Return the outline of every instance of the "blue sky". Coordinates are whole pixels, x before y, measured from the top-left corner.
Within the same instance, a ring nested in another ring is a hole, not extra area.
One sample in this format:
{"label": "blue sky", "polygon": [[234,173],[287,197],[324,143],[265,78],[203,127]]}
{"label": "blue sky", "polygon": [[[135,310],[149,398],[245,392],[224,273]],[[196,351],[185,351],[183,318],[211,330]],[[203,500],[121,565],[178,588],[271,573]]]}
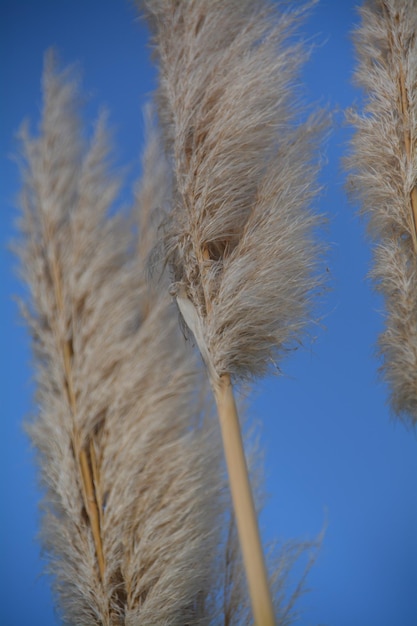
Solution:
{"label": "blue sky", "polygon": [[[378,379],[375,343],[382,326],[382,305],[366,278],[371,257],[363,226],[345,195],[341,160],[350,133],[340,112],[335,115],[335,127],[329,139],[321,179],[326,188],[318,208],[328,215],[330,288],[321,305],[322,324],[315,329],[316,339],[282,363],[283,377],[262,380],[253,394],[251,412],[262,420],[268,499],[260,521],[265,539],[313,538],[327,525],[322,549],[308,580],[309,592],[300,602],[302,626],[413,626],[417,623],[417,449],[416,436],[390,417],[385,386]],[[117,145],[117,162],[127,168],[127,185],[137,176],[143,137],[142,108],[155,84],[155,71],[150,65],[146,30],[127,1],[104,0],[2,0],[0,4],[1,88],[0,129],[0,186],[1,200],[0,225],[1,413],[1,578],[0,623],[4,626],[54,626],[58,625],[36,538],[39,516],[37,505],[39,498],[31,448],[22,428],[23,419],[31,412],[33,390],[29,339],[12,297],[23,292],[14,270],[15,261],[6,248],[12,237],[19,178],[16,165],[10,157],[16,150],[15,132],[26,116],[36,128],[41,104],[40,82],[44,51],[54,44],[63,64],[77,62],[82,67],[86,120],[92,120],[102,105],[108,107]],[[354,1],[321,0],[303,29],[318,44],[304,74],[308,98],[340,111],[359,100],[360,95],[351,85],[354,62],[349,32],[357,19]]]}

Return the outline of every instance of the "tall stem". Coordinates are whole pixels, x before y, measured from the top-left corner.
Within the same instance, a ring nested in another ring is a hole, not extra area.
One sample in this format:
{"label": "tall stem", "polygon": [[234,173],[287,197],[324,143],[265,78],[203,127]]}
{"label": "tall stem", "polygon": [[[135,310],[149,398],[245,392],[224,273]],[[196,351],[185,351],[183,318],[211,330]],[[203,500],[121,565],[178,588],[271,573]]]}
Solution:
{"label": "tall stem", "polygon": [[[404,136],[404,142],[408,163],[411,164],[413,155],[412,154],[411,133],[409,127],[409,101],[406,88],[404,72],[401,64],[400,66],[400,73],[399,77],[401,102],[401,111],[403,116]],[[410,192],[410,208],[412,228],[412,236],[415,254],[417,251],[417,189],[415,185]]]}
{"label": "tall stem", "polygon": [[[255,626],[275,626],[274,611],[263,554],[256,514],[244,451],[238,415],[229,373],[225,374],[212,384],[218,412],[233,504],[239,538],[250,596]],[[200,265],[206,310],[207,314],[211,312],[211,304],[210,297],[205,287],[206,269],[205,263],[210,259],[208,248],[204,246],[201,251]]]}
{"label": "tall stem", "polygon": [[[404,145],[408,164],[411,164],[413,156],[412,151],[412,139],[409,125],[410,115],[410,105],[407,91],[405,75],[400,50],[399,59],[399,75],[398,80],[400,109],[402,120]],[[413,186],[410,193],[409,202],[411,235],[414,251],[417,255],[417,187]],[[396,50],[394,50],[394,38],[391,29],[391,23],[393,18],[398,26],[399,20],[399,16],[397,13],[392,19],[391,10],[387,2],[382,2],[382,8],[387,24],[387,28],[388,40],[392,58],[394,58]]]}
{"label": "tall stem", "polygon": [[249,479],[243,446],[239,420],[231,382],[229,374],[220,377],[219,383],[213,386],[218,412],[233,504],[251,601],[254,619],[256,626],[275,626],[274,612],[263,555],[255,509]]}
{"label": "tall stem", "polygon": [[[100,521],[100,515],[97,503],[95,484],[93,473],[95,462],[94,448],[90,446],[90,460],[85,448],[80,446],[78,433],[74,427],[73,442],[76,455],[81,476],[82,490],[85,508],[90,522],[97,557],[100,580],[103,580],[105,571],[105,563],[101,536]],[[63,338],[62,344],[65,376],[67,385],[67,391],[70,407],[74,420],[77,412],[77,405],[73,382],[71,364],[71,351],[69,341]],[[61,283],[61,279],[55,255],[52,256],[52,272],[57,308],[61,314],[64,308]]]}

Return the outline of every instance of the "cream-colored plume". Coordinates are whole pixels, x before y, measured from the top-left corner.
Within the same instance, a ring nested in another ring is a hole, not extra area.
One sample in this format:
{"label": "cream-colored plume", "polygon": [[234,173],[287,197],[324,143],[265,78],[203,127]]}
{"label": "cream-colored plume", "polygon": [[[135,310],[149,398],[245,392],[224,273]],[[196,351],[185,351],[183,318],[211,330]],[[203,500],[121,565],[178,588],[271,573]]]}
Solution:
{"label": "cream-colored plume", "polygon": [[[199,598],[199,623],[209,626],[251,626],[253,621],[242,559],[240,551],[236,525],[222,463],[215,487],[217,497],[221,497],[222,511],[222,531],[216,535],[218,539],[217,550],[213,551],[213,557],[207,579],[209,583]],[[268,551],[268,567],[271,574],[274,606],[279,626],[287,626],[295,621],[298,616],[297,609],[297,601],[305,589],[305,578],[314,560],[314,555],[317,551],[317,543],[302,543],[293,541]],[[143,233],[153,229],[149,219],[153,217],[156,226],[155,207],[162,209],[169,203],[170,195],[171,171],[164,155],[159,129],[149,107],[146,112],[145,127],[147,131],[146,150],[143,161],[143,174],[136,198]],[[264,498],[262,452],[260,447],[258,434],[253,424],[246,433],[245,439],[255,496],[259,508]],[[291,571],[300,558],[306,561],[305,572],[294,589],[290,589]],[[141,241],[137,252],[145,263],[154,239],[150,238],[147,243]],[[200,323],[193,318],[195,313],[193,309],[188,312],[189,301],[186,301],[184,315],[190,326]],[[206,429],[209,423],[218,431],[211,415],[206,412]],[[151,254],[151,264],[156,263],[159,259]],[[154,266],[153,271],[159,275],[160,268]],[[204,506],[213,506],[208,499]],[[220,441],[216,441],[217,449],[220,450]]]}
{"label": "cream-colored plume", "polygon": [[365,102],[363,111],[349,114],[356,131],[352,141],[352,154],[347,163],[351,172],[350,183],[354,194],[361,204],[361,210],[368,220],[370,234],[374,241],[374,263],[372,274],[376,288],[384,296],[386,312],[386,328],[379,340],[380,352],[383,358],[383,374],[389,386],[391,406],[395,414],[407,423],[417,425],[417,3],[413,0],[373,0],[364,3],[360,10],[361,22],[355,33],[358,62],[355,78],[364,91]]}
{"label": "cream-colored plume", "polygon": [[140,250],[152,237],[146,197],[163,197],[165,187],[164,166],[154,167],[150,151],[145,171],[146,182],[138,196],[143,226],[138,247],[128,220],[118,212],[109,215],[118,187],[107,171],[107,138],[103,120],[99,121],[89,147],[84,147],[83,129],[78,118],[77,85],[70,73],[58,73],[50,55],[45,66],[43,119],[39,137],[33,139],[23,130],[23,178],[20,256],[22,273],[31,293],[26,313],[33,339],[37,384],[37,413],[28,428],[39,455],[41,478],[45,490],[42,537],[54,583],[59,611],[65,623],[83,626],[207,624],[210,618],[204,612],[204,601],[215,583],[213,562],[219,545],[218,517],[223,509],[218,445],[209,422],[200,418],[197,401],[201,380],[195,363],[177,335],[177,323],[166,295],[148,291]]}
{"label": "cream-colored plume", "polygon": [[309,318],[311,299],[318,287],[317,268],[319,247],[314,232],[319,220],[310,208],[317,190],[314,153],[323,124],[320,115],[311,116],[303,123],[297,84],[298,71],[306,56],[303,46],[294,42],[294,31],[304,11],[280,12],[267,0],[199,0],[181,3],[176,0],[144,0],[143,5],[153,33],[153,46],[161,70],[157,97],[166,153],[173,172],[171,206],[162,227],[162,249],[172,274],[172,290],[183,318],[200,349],[216,397],[231,488],[256,625],[271,626],[275,621],[246,466],[231,381],[265,374],[270,365],[294,345]]}
{"label": "cream-colored plume", "polygon": [[149,0],[145,3],[154,33],[155,53],[160,65],[159,110],[167,151],[174,173],[173,203],[164,225],[165,251],[173,272],[173,289],[180,298],[179,304],[189,300],[201,321],[202,349],[210,354],[210,363],[218,376],[226,373],[238,378],[264,374],[272,363],[300,338],[300,332],[308,319],[311,297],[317,286],[317,242],[312,235],[318,219],[309,209],[317,190],[313,154],[322,124],[316,116],[300,124],[300,103],[296,86],[298,70],[306,55],[301,45],[288,41],[301,16],[295,12],[279,14],[265,0],[230,2],[204,1],[179,3],[173,0]]}

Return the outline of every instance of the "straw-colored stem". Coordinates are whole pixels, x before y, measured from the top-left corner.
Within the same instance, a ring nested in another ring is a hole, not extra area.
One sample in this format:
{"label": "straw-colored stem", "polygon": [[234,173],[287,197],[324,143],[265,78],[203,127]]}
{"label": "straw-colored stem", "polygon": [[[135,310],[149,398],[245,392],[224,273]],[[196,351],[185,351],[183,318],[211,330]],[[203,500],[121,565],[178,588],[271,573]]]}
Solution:
{"label": "straw-colored stem", "polygon": [[[273,605],[269,587],[256,515],[244,451],[239,420],[230,377],[225,373],[213,386],[221,429],[224,450],[229,478],[229,482],[240,543],[251,601],[254,620],[256,626],[275,626]],[[206,273],[206,263],[210,258],[208,249],[204,246],[201,251],[200,268],[201,274],[204,280]],[[211,313],[211,302],[208,294],[204,288],[206,312]],[[206,285],[203,279],[203,287]]]}
{"label": "straw-colored stem", "polygon": [[[74,447],[74,451],[78,463],[82,481],[82,489],[85,508],[89,519],[96,551],[100,578],[102,581],[104,577],[105,565],[101,536],[99,512],[95,492],[94,481],[92,473],[95,462],[95,459],[90,458],[85,448],[80,445],[78,436],[74,429],[73,441]],[[71,365],[71,346],[69,340],[64,340],[62,347],[63,351],[65,376],[67,387],[67,393],[72,415],[75,416],[77,409],[76,397],[73,384]],[[55,256],[52,257],[52,271],[55,294],[58,310],[63,312],[63,299],[60,274]]]}
{"label": "straw-colored stem", "polygon": [[[399,78],[398,82],[400,107],[402,116],[403,136],[405,151],[408,162],[411,162],[412,156],[411,135],[409,127],[409,103],[405,79],[403,64],[399,62]],[[417,254],[417,189],[415,185],[410,192],[410,218],[411,234],[414,252]],[[392,33],[388,30],[388,39],[392,56],[394,53],[394,45]],[[382,7],[387,22],[389,21],[390,9],[384,1]],[[398,24],[399,18],[396,14],[395,19]]]}
{"label": "straw-colored stem", "polygon": [[[412,156],[411,149],[411,138],[410,131],[405,122],[408,122],[409,114],[409,104],[405,82],[404,72],[401,65],[400,72],[400,76],[399,80],[400,84],[401,104],[401,108],[403,116],[404,126],[404,141],[407,158],[410,163]],[[413,229],[412,234],[414,250],[417,255],[417,189],[415,185],[411,190],[410,197],[411,219]]]}
{"label": "straw-colored stem", "polygon": [[85,504],[91,527],[95,545],[101,581],[104,577],[105,565],[101,538],[99,514],[95,494],[94,480],[92,474],[92,462],[91,458],[89,459],[88,454],[85,448],[82,448],[79,452],[79,461],[83,483]]}
{"label": "straw-colored stem", "polygon": [[[93,439],[90,439],[89,448],[89,457],[91,466],[93,483],[95,500],[97,510],[98,518],[98,532],[101,539],[101,529],[103,526],[103,505],[100,488],[100,481],[99,468],[97,460],[96,451]],[[104,560],[103,555],[101,550],[102,569],[101,574],[103,576],[104,568]]]}
{"label": "straw-colored stem", "polygon": [[230,487],[240,542],[251,600],[255,626],[275,626],[274,612],[263,555],[255,509],[249,479],[243,446],[238,416],[230,376],[226,374],[221,376],[218,384],[214,385],[214,390],[219,417],[226,461],[228,470]]}

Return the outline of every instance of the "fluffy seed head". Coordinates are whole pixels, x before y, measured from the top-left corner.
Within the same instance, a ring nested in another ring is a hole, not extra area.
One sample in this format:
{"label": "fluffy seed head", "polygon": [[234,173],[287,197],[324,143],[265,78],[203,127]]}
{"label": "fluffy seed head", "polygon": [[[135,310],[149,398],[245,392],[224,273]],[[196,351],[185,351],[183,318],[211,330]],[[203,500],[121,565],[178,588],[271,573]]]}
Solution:
{"label": "fluffy seed head", "polygon": [[302,124],[297,81],[299,67],[306,55],[301,45],[294,43],[292,37],[301,13],[278,12],[265,0],[246,2],[177,2],[170,0],[144,2],[153,31],[155,53],[160,65],[160,85],[157,96],[167,155],[173,170],[173,192],[171,209],[164,224],[165,253],[172,270],[174,294],[191,303],[200,322],[203,340],[199,341],[202,352],[210,354],[210,368],[217,375],[229,373],[238,378],[264,374],[272,360],[278,358],[297,340],[308,318],[312,296],[318,285],[316,270],[319,248],[313,234],[319,220],[310,209],[316,191],[314,153],[322,126],[321,116],[311,116]]}
{"label": "fluffy seed head", "polygon": [[[66,623],[102,626],[205,623],[204,599],[212,585],[211,563],[218,544],[219,484],[218,447],[208,421],[201,422],[195,392],[201,380],[181,338],[166,295],[147,289],[143,261],[135,249],[154,234],[144,227],[137,245],[129,221],[118,213],[109,214],[118,186],[106,168],[108,148],[104,122],[100,121],[89,147],[83,144],[84,133],[78,117],[77,86],[70,72],[59,73],[49,56],[44,77],[44,110],[39,138],[23,137],[23,178],[20,258],[23,276],[31,292],[26,314],[33,338],[38,385],[37,400],[38,411],[28,428],[38,452],[41,477],[45,492],[42,534],[59,610]],[[148,153],[147,190],[141,193],[143,224],[150,223],[145,200],[153,184],[155,195],[164,193],[164,178],[155,175],[152,153]]]}
{"label": "fluffy seed head", "polygon": [[415,0],[373,0],[365,3],[360,10],[361,22],[355,33],[358,65],[355,76],[364,93],[365,100],[363,112],[351,112],[350,119],[356,130],[352,143],[352,156],[346,161],[351,172],[350,182],[354,197],[360,202],[362,212],[368,220],[370,237],[375,241],[372,275],[376,287],[384,297],[386,312],[386,329],[380,337],[379,346],[383,361],[383,374],[389,386],[391,407],[396,415],[413,425],[417,424],[417,36],[417,6]]}

